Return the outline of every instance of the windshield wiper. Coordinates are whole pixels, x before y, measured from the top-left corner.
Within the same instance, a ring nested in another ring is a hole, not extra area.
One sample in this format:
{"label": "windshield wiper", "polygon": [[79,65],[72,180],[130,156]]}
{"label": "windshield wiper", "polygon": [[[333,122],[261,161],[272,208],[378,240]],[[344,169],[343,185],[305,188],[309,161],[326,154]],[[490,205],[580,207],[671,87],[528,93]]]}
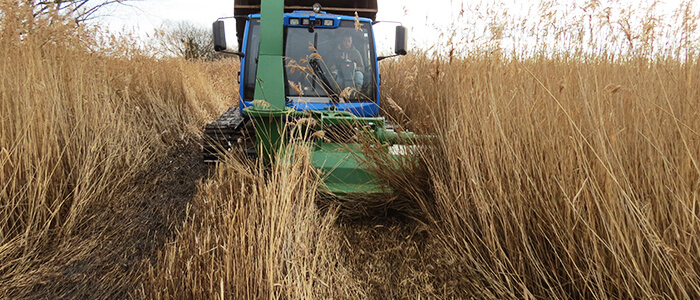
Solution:
{"label": "windshield wiper", "polygon": [[332,87],[322,68],[318,58],[311,58],[309,61],[309,65],[310,65],[315,75],[320,79],[324,89],[328,93],[331,103],[339,103],[339,98],[338,94]]}

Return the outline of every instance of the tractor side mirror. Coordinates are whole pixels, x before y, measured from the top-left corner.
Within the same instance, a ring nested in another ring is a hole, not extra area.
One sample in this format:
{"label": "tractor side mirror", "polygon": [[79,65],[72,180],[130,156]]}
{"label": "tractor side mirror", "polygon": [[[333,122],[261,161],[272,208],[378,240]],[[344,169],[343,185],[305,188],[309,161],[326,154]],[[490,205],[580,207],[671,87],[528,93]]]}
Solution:
{"label": "tractor side mirror", "polygon": [[213,25],[214,51],[219,52],[236,55],[243,59],[244,53],[228,51],[226,39],[224,20],[218,20],[213,23]]}
{"label": "tractor side mirror", "polygon": [[215,51],[219,52],[227,49],[226,37],[225,34],[224,21],[220,20],[218,20],[213,23],[213,25],[214,47]]}
{"label": "tractor side mirror", "polygon": [[407,28],[403,26],[397,26],[396,28],[395,45],[395,51],[396,55],[406,55],[407,53]]}
{"label": "tractor side mirror", "polygon": [[395,43],[395,55],[381,56],[377,57],[377,62],[385,59],[408,54],[407,53],[407,28],[403,26],[396,26]]}

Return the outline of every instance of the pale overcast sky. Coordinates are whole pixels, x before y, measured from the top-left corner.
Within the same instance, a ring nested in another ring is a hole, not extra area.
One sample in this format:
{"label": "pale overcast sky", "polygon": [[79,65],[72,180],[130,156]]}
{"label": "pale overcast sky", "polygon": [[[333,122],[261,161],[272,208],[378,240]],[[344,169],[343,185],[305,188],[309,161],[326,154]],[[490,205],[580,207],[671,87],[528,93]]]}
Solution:
{"label": "pale overcast sky", "polygon": [[[409,0],[404,1],[392,0],[378,0],[379,10],[377,20],[402,22],[404,26],[408,27],[411,44],[426,47],[434,44],[441,32],[455,29],[459,32],[477,37],[483,34],[485,23],[472,23],[489,8],[481,7],[479,11],[474,11],[482,2],[496,4],[498,10],[507,10],[512,15],[519,15],[526,18],[534,12],[527,9],[534,7],[541,1],[513,0],[490,0],[486,1],[464,0],[431,0],[427,6],[425,1]],[[143,36],[151,33],[166,21],[174,22],[187,21],[208,28],[217,18],[233,16],[233,0],[135,0],[128,2],[130,6],[120,5],[112,6],[99,21],[105,23],[113,32],[134,31]],[[377,40],[389,46],[383,49],[380,45],[379,52],[388,51],[393,45],[393,25],[385,25],[383,31],[380,25],[375,27]],[[601,0],[602,6],[609,5],[626,6],[632,4],[642,7],[655,0]],[[682,0],[661,0],[661,10],[671,14],[674,9],[678,8]],[[584,0],[563,0],[559,1],[548,1],[562,7],[569,7],[574,4],[581,6],[590,1]],[[468,8],[464,18],[459,21],[454,21],[465,3]],[[227,31],[233,31],[233,19],[227,22]],[[697,14],[700,7],[694,7]]]}
{"label": "pale overcast sky", "polygon": [[[122,5],[114,5],[104,14],[109,15],[100,19],[105,22],[114,30],[121,30],[124,26],[128,29],[135,29],[140,32],[149,32],[158,27],[165,21],[175,21],[186,20],[204,26],[210,26],[212,22],[221,17],[233,16],[233,0],[205,0],[201,1],[181,0],[137,0],[132,2],[128,6]],[[422,8],[418,1],[385,1],[379,0],[379,8],[378,19],[385,20],[400,20],[404,14],[404,8],[415,8],[424,17],[426,13],[437,9]],[[441,7],[449,6],[450,0],[435,0],[431,2]]]}
{"label": "pale overcast sky", "polygon": [[[205,0],[201,1],[181,0],[135,0],[126,5],[114,5],[104,12],[105,17],[99,17],[99,21],[105,23],[112,32],[134,31],[143,36],[151,33],[165,22],[188,21],[200,26],[209,28],[217,18],[233,16],[234,0]],[[386,1],[378,0],[379,11],[377,19],[379,20],[403,22],[406,27],[424,28],[426,17],[430,16],[437,20],[436,16],[446,16],[441,11],[450,6],[451,0],[432,0],[433,6],[426,8],[423,3],[414,0],[408,1]],[[377,41],[384,41],[388,48],[393,47],[393,32],[394,25],[377,26]],[[227,31],[233,31],[234,20],[227,20]],[[417,20],[416,24],[410,24],[411,20]],[[415,39],[415,33],[411,32],[411,37]]]}

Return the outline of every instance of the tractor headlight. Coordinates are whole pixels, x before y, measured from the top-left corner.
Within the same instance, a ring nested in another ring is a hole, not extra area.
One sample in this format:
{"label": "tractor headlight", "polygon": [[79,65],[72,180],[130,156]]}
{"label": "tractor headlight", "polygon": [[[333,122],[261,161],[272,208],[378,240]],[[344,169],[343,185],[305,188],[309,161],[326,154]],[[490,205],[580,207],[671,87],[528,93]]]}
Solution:
{"label": "tractor headlight", "polygon": [[329,27],[333,26],[334,22],[333,19],[324,19],[323,21],[323,25]]}
{"label": "tractor headlight", "polygon": [[296,26],[300,24],[300,19],[294,18],[290,19],[289,20],[289,25]]}
{"label": "tractor headlight", "polygon": [[310,23],[309,19],[306,18],[301,20],[302,25],[309,25]]}

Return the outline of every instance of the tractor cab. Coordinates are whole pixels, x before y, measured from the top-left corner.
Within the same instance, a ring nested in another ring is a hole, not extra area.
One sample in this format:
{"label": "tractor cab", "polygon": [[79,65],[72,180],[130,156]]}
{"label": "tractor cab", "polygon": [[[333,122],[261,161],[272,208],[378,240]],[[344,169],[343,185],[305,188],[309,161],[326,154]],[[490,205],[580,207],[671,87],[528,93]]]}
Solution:
{"label": "tractor cab", "polygon": [[[373,117],[379,115],[379,84],[378,61],[387,57],[377,57],[373,26],[377,10],[376,0],[336,0],[332,1],[306,0],[285,0],[283,19],[283,41],[285,105],[298,111],[311,110],[331,110],[346,111],[360,117]],[[238,52],[229,52],[241,56],[239,112],[253,105],[258,79],[258,63],[261,38],[265,38],[260,29],[260,0],[235,0],[236,35],[238,42]],[[226,52],[227,46],[223,20],[217,20],[214,25],[215,50]],[[396,26],[396,55],[406,54],[405,27]]]}
{"label": "tractor cab", "polygon": [[[296,11],[284,14],[284,73],[286,105],[297,110],[322,110],[335,109],[350,112],[358,116],[376,116],[378,112],[379,87],[376,52],[370,19],[308,11]],[[258,52],[260,41],[260,14],[252,14],[248,19],[242,46],[242,52],[240,101],[241,109],[252,105],[255,91]]]}

